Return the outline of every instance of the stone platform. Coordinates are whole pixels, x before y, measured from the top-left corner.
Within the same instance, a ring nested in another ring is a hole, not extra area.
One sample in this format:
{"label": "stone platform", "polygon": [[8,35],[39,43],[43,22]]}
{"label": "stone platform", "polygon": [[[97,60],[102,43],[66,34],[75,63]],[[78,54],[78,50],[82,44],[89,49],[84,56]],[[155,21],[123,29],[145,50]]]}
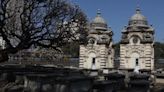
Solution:
{"label": "stone platform", "polygon": [[[98,70],[90,70],[74,68],[62,68],[54,66],[31,65],[0,65],[0,92],[122,92],[124,89],[124,92],[134,92],[132,91],[141,92],[145,92],[149,90],[150,88],[150,80],[149,82],[150,75],[141,74],[137,74],[129,75],[129,79],[127,82],[125,74],[117,72],[110,72],[103,74],[104,73]],[[162,90],[162,87],[161,89],[158,90]]]}

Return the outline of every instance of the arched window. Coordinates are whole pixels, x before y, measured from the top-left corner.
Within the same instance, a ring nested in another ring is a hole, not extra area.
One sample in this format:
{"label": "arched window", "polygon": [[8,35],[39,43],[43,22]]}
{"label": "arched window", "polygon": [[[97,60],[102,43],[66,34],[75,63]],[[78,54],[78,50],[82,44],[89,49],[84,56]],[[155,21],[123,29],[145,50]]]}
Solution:
{"label": "arched window", "polygon": [[88,68],[95,69],[96,69],[96,54],[92,52],[92,53],[89,54],[89,59],[88,66],[89,64]]}

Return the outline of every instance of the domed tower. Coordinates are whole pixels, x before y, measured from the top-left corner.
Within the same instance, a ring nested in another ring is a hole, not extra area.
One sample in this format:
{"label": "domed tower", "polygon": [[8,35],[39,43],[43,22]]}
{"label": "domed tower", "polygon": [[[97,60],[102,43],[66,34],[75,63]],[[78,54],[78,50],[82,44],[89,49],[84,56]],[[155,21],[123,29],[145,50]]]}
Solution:
{"label": "domed tower", "polygon": [[98,69],[109,68],[113,68],[114,53],[112,39],[112,35],[113,35],[112,31],[108,26],[104,19],[101,16],[100,10],[99,12],[98,10],[97,15],[90,24],[90,29],[88,33],[87,40],[88,41],[86,45],[85,44],[81,44],[80,47],[80,61],[79,66],[80,68],[91,69]]}
{"label": "domed tower", "polygon": [[140,10],[138,7],[136,10],[136,13],[130,18],[128,26],[125,27],[122,32],[122,37],[120,47],[120,68],[125,69],[135,69],[137,68],[141,70],[153,70],[154,68],[154,28],[153,30],[152,26],[148,25],[148,22],[145,16],[142,15]]}

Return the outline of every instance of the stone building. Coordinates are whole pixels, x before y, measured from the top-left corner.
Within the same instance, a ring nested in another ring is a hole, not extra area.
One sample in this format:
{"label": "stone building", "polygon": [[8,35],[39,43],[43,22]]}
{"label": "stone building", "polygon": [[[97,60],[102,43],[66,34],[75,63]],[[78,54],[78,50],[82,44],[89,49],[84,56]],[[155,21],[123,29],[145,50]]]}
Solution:
{"label": "stone building", "polygon": [[122,35],[120,47],[120,68],[123,69],[136,69],[136,68],[140,69],[149,70],[153,70],[154,68],[154,31],[153,27],[149,25],[147,20],[141,13],[140,9],[138,7],[136,10],[136,14],[135,14],[130,18],[128,26],[126,26],[122,32]]}
{"label": "stone building", "polygon": [[98,69],[109,68],[113,68],[114,55],[114,51],[113,47],[112,38],[113,34],[111,29],[110,29],[105,21],[101,16],[101,14],[102,13],[98,12],[96,17],[95,18],[90,24],[88,35],[86,39],[88,40],[87,44],[81,44],[80,47],[80,59],[79,66],[80,68],[91,69]]}
{"label": "stone building", "polygon": [[1,36],[0,37],[0,49],[4,49],[5,47],[5,42]]}

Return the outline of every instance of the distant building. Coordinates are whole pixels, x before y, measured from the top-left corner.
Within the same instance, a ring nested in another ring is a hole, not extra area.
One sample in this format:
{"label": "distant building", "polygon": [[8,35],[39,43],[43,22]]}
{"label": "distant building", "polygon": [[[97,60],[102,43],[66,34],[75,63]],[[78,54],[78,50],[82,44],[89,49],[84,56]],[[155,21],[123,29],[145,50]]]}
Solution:
{"label": "distant building", "polygon": [[120,47],[120,68],[125,69],[135,69],[137,66],[140,69],[153,70],[154,68],[154,29],[150,25],[149,27],[147,19],[142,15],[140,10],[138,7],[136,10],[136,14],[135,14],[130,18],[128,26],[124,28],[124,30],[122,32],[122,37]]}
{"label": "distant building", "polygon": [[1,36],[0,38],[0,49],[4,49],[5,47],[5,42]]}
{"label": "distant building", "polygon": [[109,68],[113,68],[114,60],[114,52],[112,39],[113,33],[111,29],[109,28],[108,28],[107,24],[103,18],[101,17],[101,13],[99,12],[98,11],[97,15],[93,21],[91,22],[90,27],[89,34],[87,38],[86,39],[88,40],[87,44],[81,44],[80,47],[80,59],[79,66],[80,68],[91,69],[96,69]]}

